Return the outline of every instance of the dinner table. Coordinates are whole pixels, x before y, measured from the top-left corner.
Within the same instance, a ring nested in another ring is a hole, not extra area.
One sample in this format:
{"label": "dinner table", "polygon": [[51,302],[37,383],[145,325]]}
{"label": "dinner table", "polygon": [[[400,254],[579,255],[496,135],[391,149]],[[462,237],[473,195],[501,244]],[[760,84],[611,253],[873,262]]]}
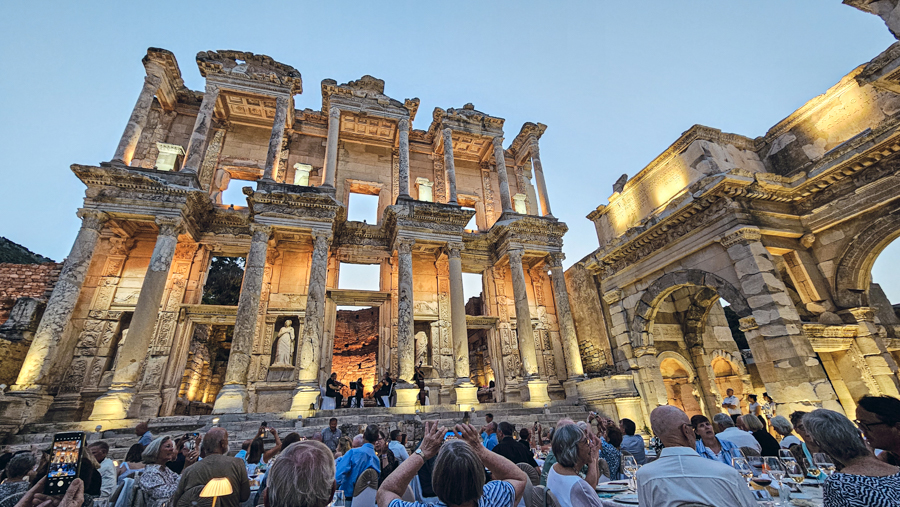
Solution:
{"label": "dinner table", "polygon": [[[807,478],[800,486],[800,493],[793,493],[789,499],[789,505],[799,507],[820,507],[824,504],[822,492],[821,482],[815,479]],[[598,491],[602,507],[632,507],[637,504],[637,497],[636,492],[629,490],[614,493]],[[758,502],[760,507],[767,507],[775,505],[775,499],[770,500],[761,500]],[[629,481],[622,480],[620,481],[610,481],[606,489],[611,489],[611,485],[618,485],[627,486]],[[625,497],[625,501],[616,501],[623,498],[618,495],[630,495],[630,497]],[[598,484],[599,489],[604,483]],[[782,502],[782,505],[788,505]]]}

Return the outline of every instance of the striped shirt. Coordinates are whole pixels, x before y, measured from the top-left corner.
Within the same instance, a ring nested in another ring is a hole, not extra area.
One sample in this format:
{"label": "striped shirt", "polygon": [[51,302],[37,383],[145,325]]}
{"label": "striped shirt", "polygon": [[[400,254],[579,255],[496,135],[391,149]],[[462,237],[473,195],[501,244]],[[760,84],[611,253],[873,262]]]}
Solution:
{"label": "striped shirt", "polygon": [[[515,491],[513,487],[510,483],[503,481],[492,481],[484,484],[482,496],[478,501],[478,507],[510,507],[515,499]],[[418,502],[406,502],[399,499],[394,499],[389,505],[389,507],[424,507],[431,505],[442,507],[446,507],[446,504],[441,501],[431,504],[426,504]]]}

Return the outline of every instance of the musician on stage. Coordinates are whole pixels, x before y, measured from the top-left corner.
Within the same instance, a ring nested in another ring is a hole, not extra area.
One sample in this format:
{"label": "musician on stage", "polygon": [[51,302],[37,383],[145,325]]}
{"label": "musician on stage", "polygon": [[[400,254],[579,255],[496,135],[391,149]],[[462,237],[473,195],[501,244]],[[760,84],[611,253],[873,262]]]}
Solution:
{"label": "musician on stage", "polygon": [[[353,396],[356,400],[357,408],[363,408],[363,397],[364,393],[363,392],[364,388],[361,376],[356,382],[356,388]],[[348,399],[348,408],[350,407]]]}
{"label": "musician on stage", "polygon": [[326,383],[326,397],[331,397],[335,399],[335,407],[340,409],[343,398],[340,392],[341,388],[345,385],[337,381],[337,373],[332,373],[330,377]]}
{"label": "musician on stage", "polygon": [[425,382],[425,378],[424,374],[421,369],[422,363],[421,361],[415,368],[415,372],[413,378],[414,383],[419,387],[418,399],[421,406],[425,406],[426,399]]}
{"label": "musician on stage", "polygon": [[390,376],[390,372],[385,372],[383,380],[377,385],[374,395],[376,400],[377,406],[385,406],[384,402],[382,397],[386,396],[390,396],[392,389],[394,383]]}

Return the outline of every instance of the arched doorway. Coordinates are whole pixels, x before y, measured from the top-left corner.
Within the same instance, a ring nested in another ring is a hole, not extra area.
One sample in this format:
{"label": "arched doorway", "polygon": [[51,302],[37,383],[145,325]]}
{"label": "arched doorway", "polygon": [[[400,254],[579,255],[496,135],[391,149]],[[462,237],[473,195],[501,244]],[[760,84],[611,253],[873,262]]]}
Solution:
{"label": "arched doorway", "polygon": [[660,369],[666,389],[669,405],[675,406],[683,410],[689,417],[703,413],[695,382],[694,376],[689,370],[689,366],[683,362],[671,357],[661,359]]}

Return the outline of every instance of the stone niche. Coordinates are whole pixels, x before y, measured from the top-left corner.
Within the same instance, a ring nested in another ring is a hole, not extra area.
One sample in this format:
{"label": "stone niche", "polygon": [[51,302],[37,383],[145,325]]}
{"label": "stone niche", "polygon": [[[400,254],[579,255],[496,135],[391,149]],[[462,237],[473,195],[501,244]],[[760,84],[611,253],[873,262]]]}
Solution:
{"label": "stone niche", "polygon": [[332,372],[337,373],[337,380],[347,385],[362,377],[365,388],[364,393],[366,397],[370,396],[377,379],[377,356],[379,333],[379,311],[377,307],[358,310],[338,310],[336,320],[334,336],[334,351],[332,363]]}

